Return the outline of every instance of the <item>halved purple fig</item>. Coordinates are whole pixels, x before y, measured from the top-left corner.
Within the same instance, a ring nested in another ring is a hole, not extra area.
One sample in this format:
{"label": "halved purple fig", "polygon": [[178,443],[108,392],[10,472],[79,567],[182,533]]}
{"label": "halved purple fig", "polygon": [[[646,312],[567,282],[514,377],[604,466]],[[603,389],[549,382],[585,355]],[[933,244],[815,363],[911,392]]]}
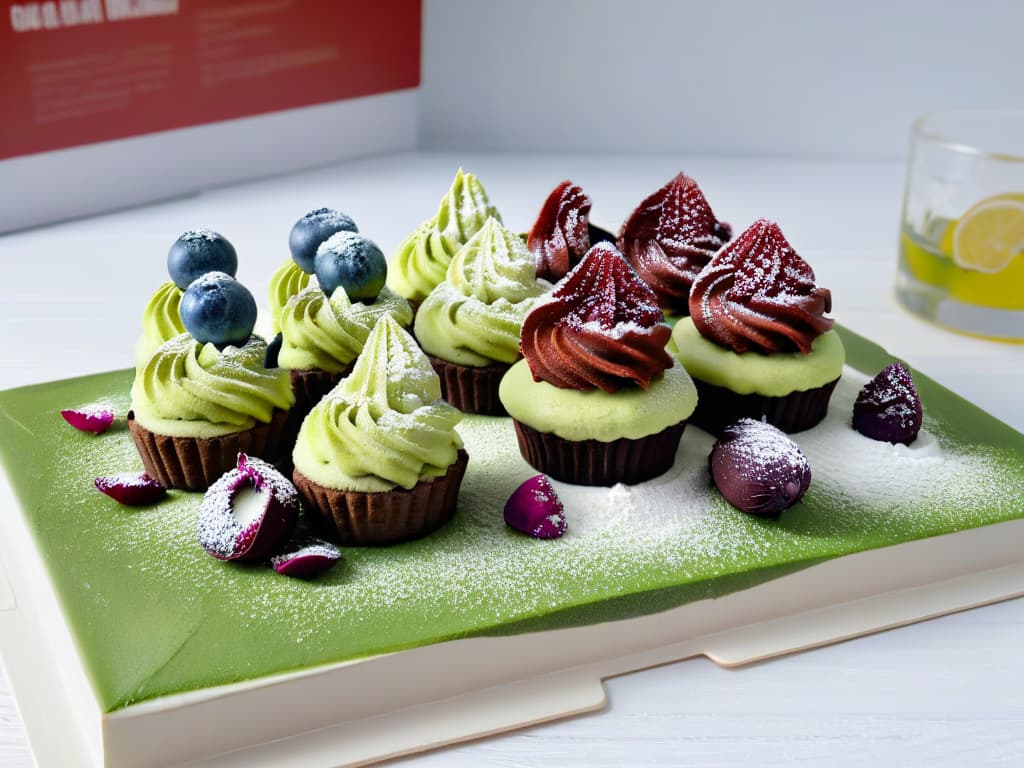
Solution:
{"label": "halved purple fig", "polygon": [[512,528],[536,538],[546,539],[557,538],[564,534],[567,528],[564,506],[546,475],[539,474],[523,482],[512,494],[504,506],[504,521]]}
{"label": "halved purple fig", "polygon": [[152,504],[166,495],[166,488],[158,481],[145,472],[133,472],[95,478],[94,485],[98,490],[114,499],[122,505],[137,506]]}
{"label": "halved purple fig", "polygon": [[209,487],[200,506],[198,516],[198,541],[210,555],[222,560],[257,561],[266,559],[286,542],[296,524],[299,513],[299,496],[293,484],[272,466],[263,460],[239,453],[236,469],[231,469]]}
{"label": "halved purple fig", "polygon": [[726,428],[713,446],[709,459],[709,465],[714,482],[725,499],[737,509],[757,516],[774,517],[800,500],[810,485],[811,471],[806,458],[794,441],[776,427],[765,422],[744,418]]}
{"label": "halved purple fig", "polygon": [[339,548],[325,540],[314,539],[274,556],[271,560],[272,567],[280,574],[305,579],[310,579],[334,566],[341,559],[342,554]]}
{"label": "halved purple fig", "polygon": [[59,411],[64,420],[77,430],[98,434],[102,433],[109,429],[113,422],[115,417],[113,410],[108,407],[99,405],[94,405],[68,409]]}
{"label": "halved purple fig", "polygon": [[921,403],[909,370],[899,362],[887,366],[861,389],[854,404],[852,423],[854,429],[867,437],[875,440],[909,445],[916,439],[922,424],[923,414]]}

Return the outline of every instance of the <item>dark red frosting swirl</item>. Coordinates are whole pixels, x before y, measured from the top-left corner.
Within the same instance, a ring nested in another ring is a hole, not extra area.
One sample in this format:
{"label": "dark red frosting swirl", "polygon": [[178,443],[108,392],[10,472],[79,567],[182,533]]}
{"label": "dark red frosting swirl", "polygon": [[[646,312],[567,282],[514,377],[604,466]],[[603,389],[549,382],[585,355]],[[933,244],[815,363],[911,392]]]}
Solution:
{"label": "dark red frosting swirl", "polygon": [[534,308],[524,320],[521,335],[521,349],[535,380],[547,382],[557,387],[584,391],[598,388],[611,393],[626,385],[635,384],[646,389],[653,378],[674,364],[664,348],[672,331],[665,323],[655,295],[611,243],[599,243],[590,249],[579,264],[556,287],[548,300]]}
{"label": "dark red frosting swirl", "polygon": [[699,272],[731,236],[731,226],[717,220],[705,197],[695,181],[683,173],[679,174],[639,204],[623,225],[618,242],[619,247],[641,277],[656,293],[661,306],[682,314],[687,314],[690,287]]}
{"label": "dark red frosting swirl", "polygon": [[562,182],[550,193],[528,235],[527,245],[537,258],[537,277],[556,282],[564,277],[580,260],[590,247],[588,224],[592,201],[583,191],[581,187],[568,180]]}
{"label": "dark red frosting swirl", "polygon": [[831,295],[829,289],[816,287],[813,270],[792,248],[776,223],[761,218],[719,252],[694,281],[689,301],[689,308],[695,326],[702,336],[738,353],[752,350],[764,354],[799,351],[805,354],[810,353],[813,340],[832,327],[834,321],[823,314],[831,310]]}

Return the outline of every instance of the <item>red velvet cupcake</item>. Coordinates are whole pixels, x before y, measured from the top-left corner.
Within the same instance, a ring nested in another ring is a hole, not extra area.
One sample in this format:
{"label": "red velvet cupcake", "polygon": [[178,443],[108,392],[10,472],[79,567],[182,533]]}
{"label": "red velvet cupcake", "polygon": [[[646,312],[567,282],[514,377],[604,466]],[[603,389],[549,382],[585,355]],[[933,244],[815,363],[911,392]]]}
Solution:
{"label": "red velvet cupcake", "polygon": [[777,224],[761,218],[717,254],[693,282],[689,303],[691,317],[680,319],[673,332],[676,353],[697,384],[699,402],[692,423],[714,433],[743,417],[765,420],[789,433],[813,427],[825,416],[831,394],[841,374],[845,358],[843,345],[825,314],[831,310],[831,291],[816,285],[813,271],[786,240]]}
{"label": "red velvet cupcake", "polygon": [[654,294],[610,243],[593,246],[580,263],[557,285],[548,299],[529,312],[522,326],[521,347],[525,359],[514,364],[502,380],[498,395],[513,419],[522,455],[535,469],[565,482],[589,485],[642,482],[662,474],[672,466],[685,423],[696,402],[696,391],[686,371],[666,353],[665,346],[670,334]]}

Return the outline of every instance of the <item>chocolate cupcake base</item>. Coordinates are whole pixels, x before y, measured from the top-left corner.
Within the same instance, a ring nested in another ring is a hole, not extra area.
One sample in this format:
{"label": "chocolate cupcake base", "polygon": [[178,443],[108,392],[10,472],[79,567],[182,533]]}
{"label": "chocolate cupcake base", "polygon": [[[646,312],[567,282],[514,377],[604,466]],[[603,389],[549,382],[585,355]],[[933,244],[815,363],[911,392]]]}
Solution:
{"label": "chocolate cupcake base", "polygon": [[796,391],[784,396],[771,397],[758,394],[738,394],[726,388],[694,379],[698,394],[697,408],[688,421],[717,437],[725,427],[744,417],[763,419],[789,434],[809,429],[825,418],[831,396],[839,377],[823,386],[803,391]]}
{"label": "chocolate cupcake base", "polygon": [[664,474],[673,464],[686,422],[681,422],[652,435],[637,439],[622,438],[609,442],[594,440],[569,441],[550,433],[541,432],[518,421],[513,420],[521,454],[531,466],[555,479],[574,484],[593,486],[611,486],[617,483],[636,484]]}
{"label": "chocolate cupcake base", "polygon": [[336,533],[338,541],[345,546],[382,546],[422,537],[436,530],[449,521],[456,511],[458,494],[468,461],[468,453],[460,449],[457,459],[443,476],[421,480],[411,489],[396,488],[390,491],[374,492],[346,491],[326,488],[312,481],[295,468],[292,474],[293,482],[309,508],[317,513]]}
{"label": "chocolate cupcake base", "polygon": [[129,429],[143,462],[146,472],[166,487],[195,491],[204,491],[223,474],[236,466],[238,453],[242,452],[273,463],[279,459],[281,454],[291,447],[284,442],[285,429],[290,413],[276,408],[269,423],[257,425],[249,429],[212,438],[179,437],[156,434],[137,423],[133,411],[129,411],[127,419]]}
{"label": "chocolate cupcake base", "polygon": [[507,413],[498,396],[500,381],[511,365],[499,364],[480,367],[459,365],[428,355],[431,364],[441,380],[442,397],[451,405],[467,413],[496,416],[505,416]]}
{"label": "chocolate cupcake base", "polygon": [[351,369],[351,365],[341,372],[333,373],[317,369],[294,369],[289,371],[292,388],[296,401],[292,409],[293,413],[299,414],[298,419],[299,423],[305,416],[330,390],[334,388]]}

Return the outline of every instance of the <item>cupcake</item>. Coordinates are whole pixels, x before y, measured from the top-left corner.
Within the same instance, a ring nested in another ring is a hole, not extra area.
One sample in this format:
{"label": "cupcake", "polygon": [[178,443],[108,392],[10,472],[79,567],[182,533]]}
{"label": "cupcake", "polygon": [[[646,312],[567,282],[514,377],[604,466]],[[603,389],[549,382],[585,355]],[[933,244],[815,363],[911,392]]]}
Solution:
{"label": "cupcake", "polygon": [[462,413],[441,400],[440,383],[428,360],[409,334],[389,315],[385,314],[370,334],[352,372],[313,408],[304,420],[293,451],[293,481],[308,506],[336,531],[339,541],[346,545],[383,545],[424,536],[447,522],[455,512],[458,493],[468,458],[455,427]]}
{"label": "cupcake", "polygon": [[374,243],[354,232],[341,231],[319,245],[314,262],[314,272],[318,280],[287,299],[279,314],[281,342],[276,364],[288,371],[296,398],[292,421],[296,428],[310,408],[350,370],[372,329],[384,313],[391,313],[404,327],[412,323],[412,311],[405,300],[383,287],[387,268],[383,255]]}
{"label": "cupcake", "polygon": [[742,417],[761,418],[789,433],[811,428],[825,417],[829,399],[846,362],[843,344],[825,314],[831,310],[831,291],[816,286],[814,272],[789,244],[776,223],[760,219],[719,252],[699,274],[692,287],[689,303],[691,317],[680,319],[672,333],[677,355],[697,384],[699,399],[693,423],[715,434]]}
{"label": "cupcake", "polygon": [[446,279],[431,291],[418,310],[414,326],[416,337],[440,377],[443,397],[452,405],[466,412],[489,415],[505,415],[498,396],[498,386],[508,367],[520,357],[519,338],[523,320],[541,295],[550,290],[551,284],[536,277],[536,261],[519,236],[502,226],[498,220],[491,218],[454,256],[447,270]]}
{"label": "cupcake", "polygon": [[641,277],[656,293],[659,305],[669,313],[687,315],[690,288],[697,275],[731,236],[731,226],[718,220],[696,182],[680,172],[664,186],[642,201],[622,226],[618,241],[619,248]]}
{"label": "cupcake", "polygon": [[577,264],[594,243],[615,240],[614,235],[592,224],[588,218],[593,203],[580,186],[566,180],[555,187],[546,199],[536,220],[527,236],[527,246],[537,259],[537,276],[552,282],[560,280]]}
{"label": "cupcake", "polygon": [[272,275],[268,291],[268,304],[273,334],[280,333],[280,316],[289,299],[311,285],[315,285],[315,256],[320,245],[334,234],[344,231],[358,233],[358,228],[352,218],[343,212],[327,208],[320,208],[305,214],[293,225],[289,235],[289,248],[291,255]]}
{"label": "cupcake", "polygon": [[528,314],[522,326],[521,347],[525,359],[514,364],[500,382],[500,399],[513,420],[522,455],[534,468],[559,480],[577,484],[609,486],[618,483],[639,483],[664,473],[672,466],[685,424],[696,404],[696,388],[684,369],[666,353],[665,346],[671,333],[654,294],[611,244],[603,243],[593,246],[578,266],[556,285],[551,295]]}
{"label": "cupcake", "polygon": [[219,271],[232,276],[236,274],[238,263],[236,251],[230,242],[220,234],[208,229],[187,230],[172,245],[168,253],[167,265],[171,280],[160,285],[145,307],[142,319],[142,333],[136,345],[135,356],[136,370],[141,369],[161,345],[185,332],[179,309],[183,292],[191,282],[206,272]]}
{"label": "cupcake", "polygon": [[245,287],[224,273],[211,272],[195,280],[182,295],[181,316],[188,331],[164,343],[137,372],[131,393],[132,403],[127,422],[147,472],[167,487],[201,491],[236,464],[239,451],[273,462],[281,455],[288,412],[294,399],[286,371],[265,368],[266,341],[251,333],[256,313],[255,301]]}
{"label": "cupcake", "polygon": [[460,247],[466,243],[481,229],[488,218],[494,218],[501,222],[500,214],[490,201],[480,181],[471,173],[464,173],[460,167],[452,184],[442,200],[435,216],[419,225],[414,232],[401,243],[391,263],[387,279],[387,287],[406,299],[416,308],[445,277],[448,265]]}

